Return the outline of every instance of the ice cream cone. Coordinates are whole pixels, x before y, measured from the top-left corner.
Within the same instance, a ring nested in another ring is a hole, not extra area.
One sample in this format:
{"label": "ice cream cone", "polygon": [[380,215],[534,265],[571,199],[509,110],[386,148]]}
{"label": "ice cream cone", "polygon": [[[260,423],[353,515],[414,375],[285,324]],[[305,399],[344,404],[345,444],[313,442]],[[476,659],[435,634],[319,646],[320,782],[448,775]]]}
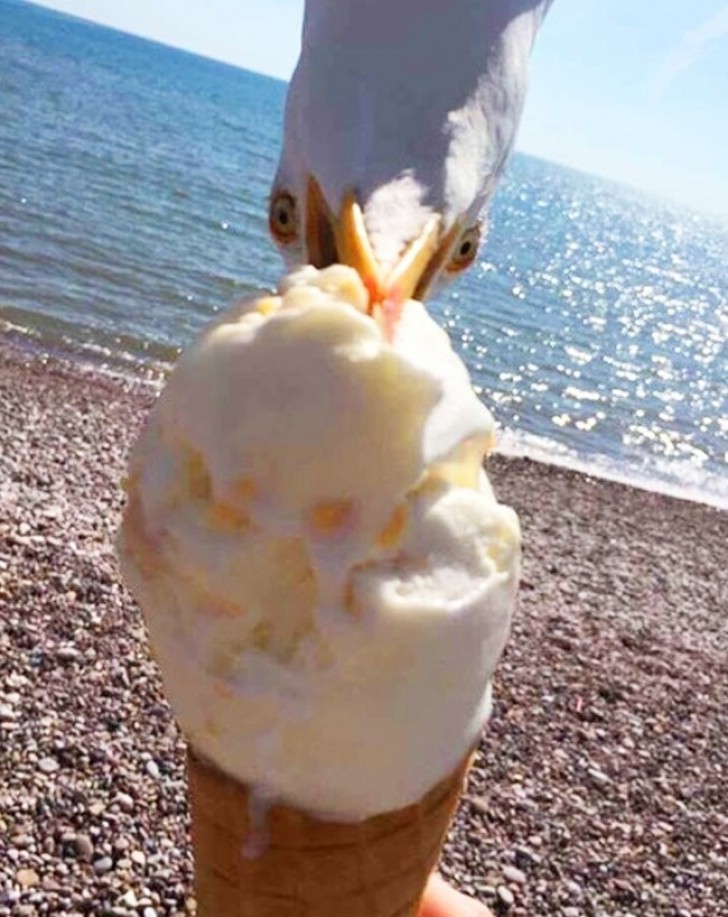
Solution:
{"label": "ice cream cone", "polygon": [[520,531],[515,513],[497,502],[481,464],[492,443],[494,420],[478,398],[448,338],[417,301],[405,301],[391,334],[361,308],[369,296],[355,270],[336,264],[320,272],[311,266],[282,280],[280,295],[250,298],[221,317],[181,356],[130,457],[127,507],[119,548],[124,575],[140,602],[173,711],[193,747],[189,764],[199,917],[415,917],[455,808],[473,745],[489,715],[492,676],[508,635],[520,564]]}
{"label": "ice cream cone", "polygon": [[188,762],[198,917],[416,917],[428,877],[436,864],[472,758],[469,754],[453,774],[441,781],[416,804],[352,823],[323,820],[278,803],[262,809],[248,789],[189,751]]}

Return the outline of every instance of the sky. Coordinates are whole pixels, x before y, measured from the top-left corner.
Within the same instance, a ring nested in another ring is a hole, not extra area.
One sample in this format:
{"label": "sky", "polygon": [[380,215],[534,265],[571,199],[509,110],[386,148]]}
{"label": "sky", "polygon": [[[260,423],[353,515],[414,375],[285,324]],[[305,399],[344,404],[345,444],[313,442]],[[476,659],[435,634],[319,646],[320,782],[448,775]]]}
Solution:
{"label": "sky", "polygon": [[[556,0],[537,40],[531,62],[530,90],[517,145],[519,150],[650,191],[704,210],[728,215],[728,0]],[[298,51],[304,0],[41,0],[43,5],[286,80],[291,75]]]}

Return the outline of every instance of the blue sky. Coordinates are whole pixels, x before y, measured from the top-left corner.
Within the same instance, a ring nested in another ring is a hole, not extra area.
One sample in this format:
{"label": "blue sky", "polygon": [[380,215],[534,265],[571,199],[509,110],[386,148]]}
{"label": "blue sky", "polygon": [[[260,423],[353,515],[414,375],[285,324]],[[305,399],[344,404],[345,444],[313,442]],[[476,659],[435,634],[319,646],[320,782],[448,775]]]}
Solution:
{"label": "blue sky", "polygon": [[[728,1],[720,0],[555,0],[534,51],[531,69],[531,88],[518,143],[521,150],[649,190],[703,209],[728,215]],[[284,79],[291,74],[297,53],[304,0],[42,0],[44,5]]]}

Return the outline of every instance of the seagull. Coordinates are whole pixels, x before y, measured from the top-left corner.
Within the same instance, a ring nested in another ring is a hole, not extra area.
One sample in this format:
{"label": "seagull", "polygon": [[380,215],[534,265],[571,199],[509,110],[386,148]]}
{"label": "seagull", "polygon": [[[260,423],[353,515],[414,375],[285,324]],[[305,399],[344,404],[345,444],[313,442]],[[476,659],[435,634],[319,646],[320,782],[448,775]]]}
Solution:
{"label": "seagull", "polygon": [[340,262],[356,269],[369,292],[371,305],[426,297],[443,282],[458,275],[474,262],[484,233],[484,214],[514,144],[526,94],[528,61],[535,37],[553,0],[306,0],[300,56],[287,93],[281,154],[269,201],[268,227],[289,268],[308,263],[319,269]]}

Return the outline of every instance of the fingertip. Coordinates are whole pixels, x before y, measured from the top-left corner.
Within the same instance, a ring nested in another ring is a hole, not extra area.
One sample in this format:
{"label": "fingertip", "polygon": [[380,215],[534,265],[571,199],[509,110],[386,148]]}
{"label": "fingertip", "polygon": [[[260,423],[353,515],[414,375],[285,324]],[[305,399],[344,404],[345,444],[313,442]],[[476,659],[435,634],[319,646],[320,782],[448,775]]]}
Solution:
{"label": "fingertip", "polygon": [[486,906],[454,889],[437,873],[433,873],[429,880],[422,903],[419,917],[493,917],[492,913]]}

